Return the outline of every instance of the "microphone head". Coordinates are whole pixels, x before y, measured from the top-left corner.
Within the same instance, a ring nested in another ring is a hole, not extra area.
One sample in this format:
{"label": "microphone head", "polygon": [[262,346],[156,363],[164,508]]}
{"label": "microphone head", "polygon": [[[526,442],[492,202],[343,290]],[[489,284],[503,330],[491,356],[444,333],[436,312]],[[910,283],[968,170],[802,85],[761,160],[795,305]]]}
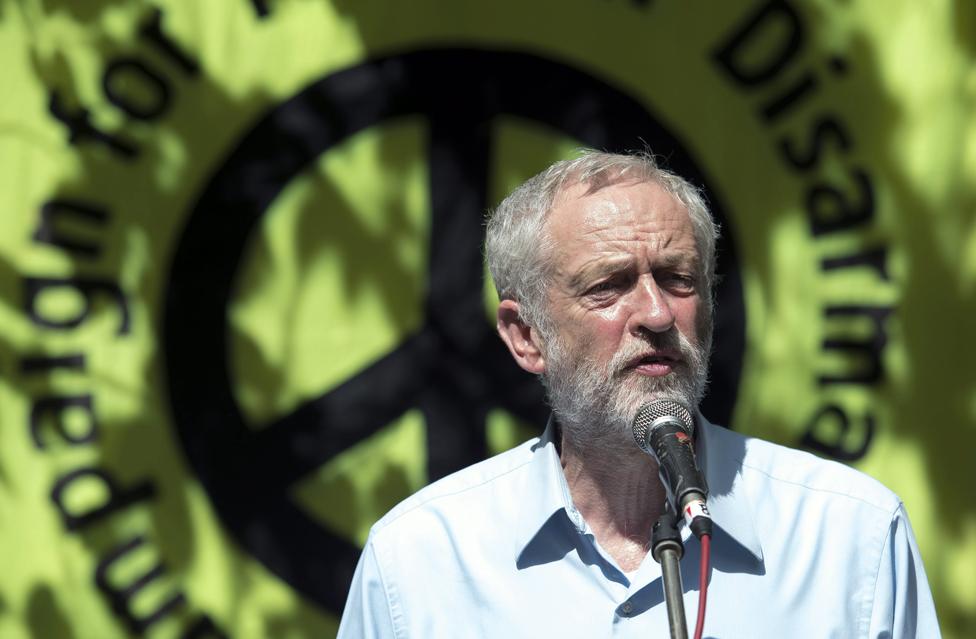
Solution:
{"label": "microphone head", "polygon": [[675,423],[692,437],[694,430],[694,421],[690,409],[682,403],[674,400],[658,399],[647,403],[640,408],[632,423],[632,432],[636,443],[645,453],[654,454],[650,446],[650,434],[658,426],[665,423]]}

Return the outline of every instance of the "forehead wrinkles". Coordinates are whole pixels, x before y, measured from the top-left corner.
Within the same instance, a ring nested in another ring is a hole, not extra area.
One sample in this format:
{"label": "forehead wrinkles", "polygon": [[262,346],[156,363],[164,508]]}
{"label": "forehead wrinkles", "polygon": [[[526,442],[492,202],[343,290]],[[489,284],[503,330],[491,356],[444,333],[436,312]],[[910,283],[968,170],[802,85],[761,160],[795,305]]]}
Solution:
{"label": "forehead wrinkles", "polygon": [[581,281],[591,277],[594,272],[624,268],[626,263],[637,266],[649,263],[664,264],[698,264],[697,248],[690,216],[683,204],[658,185],[651,183],[610,185],[592,194],[579,184],[564,191],[556,198],[546,225],[547,244],[546,277],[551,284],[560,283],[558,289],[579,287]]}
{"label": "forehead wrinkles", "polygon": [[582,250],[591,254],[585,261],[595,258],[600,254],[658,252],[675,244],[681,250],[696,251],[693,232],[688,214],[681,204],[666,196],[650,201],[638,197],[637,193],[627,192],[610,199],[604,198],[587,202],[567,202],[568,206],[558,211],[553,218],[552,234],[561,256],[571,257]]}

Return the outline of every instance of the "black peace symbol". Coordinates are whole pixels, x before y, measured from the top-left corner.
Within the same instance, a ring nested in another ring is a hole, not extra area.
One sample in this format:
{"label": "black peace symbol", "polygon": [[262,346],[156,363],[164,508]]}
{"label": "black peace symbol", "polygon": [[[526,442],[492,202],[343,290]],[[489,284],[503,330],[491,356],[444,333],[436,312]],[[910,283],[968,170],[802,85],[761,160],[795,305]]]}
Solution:
{"label": "black peace symbol", "polygon": [[[440,49],[410,52],[371,60],[325,77],[267,113],[241,141],[206,186],[190,214],[175,251],[165,297],[163,339],[173,423],[184,451],[222,522],[237,542],[280,578],[327,611],[341,612],[360,549],[324,527],[291,500],[287,489],[299,479],[412,408],[421,409],[427,426],[429,476],[434,479],[485,457],[484,418],[494,406],[541,427],[548,415],[539,383],[515,366],[483,316],[481,247],[494,122],[499,115],[525,118],[595,148],[626,151],[647,142],[674,170],[704,187],[705,175],[678,140],[663,128],[644,106],[605,83],[567,65],[527,53],[461,49]],[[406,114],[427,117],[432,227],[425,325],[392,351],[333,389],[258,432],[248,429],[231,390],[226,313],[248,236],[285,185],[324,152],[356,132]],[[733,244],[726,232],[719,244],[720,283],[712,389],[702,411],[715,420],[727,420],[736,395],[744,334],[742,297]],[[709,192],[710,203],[720,223],[725,216],[714,191]]]}

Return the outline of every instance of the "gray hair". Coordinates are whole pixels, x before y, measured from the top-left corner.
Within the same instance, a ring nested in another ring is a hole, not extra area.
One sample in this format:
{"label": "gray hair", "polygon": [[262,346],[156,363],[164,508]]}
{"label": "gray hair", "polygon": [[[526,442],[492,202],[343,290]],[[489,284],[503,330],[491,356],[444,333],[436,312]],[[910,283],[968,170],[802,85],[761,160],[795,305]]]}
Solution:
{"label": "gray hair", "polygon": [[713,304],[713,287],[715,267],[715,246],[719,232],[700,190],[683,178],[659,166],[651,153],[616,154],[587,150],[578,158],[556,162],[547,169],[526,181],[501,202],[488,221],[486,247],[488,265],[500,299],[513,299],[519,303],[521,319],[546,335],[549,329],[547,306],[547,288],[551,273],[552,245],[545,224],[556,197],[563,191],[577,184],[588,185],[588,195],[615,184],[653,182],[680,201],[689,212],[700,261],[706,316],[709,326]]}

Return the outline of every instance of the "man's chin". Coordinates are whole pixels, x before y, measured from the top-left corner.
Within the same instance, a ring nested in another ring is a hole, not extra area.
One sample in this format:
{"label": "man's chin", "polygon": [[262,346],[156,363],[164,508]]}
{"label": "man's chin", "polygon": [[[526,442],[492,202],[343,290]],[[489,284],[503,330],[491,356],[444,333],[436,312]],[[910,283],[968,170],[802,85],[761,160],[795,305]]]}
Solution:
{"label": "man's chin", "polygon": [[647,403],[657,400],[666,400],[677,401],[690,406],[697,403],[694,394],[694,385],[688,377],[675,372],[662,376],[651,376],[643,375],[634,371],[627,371],[620,378],[614,393],[616,402],[625,403],[635,416],[639,408]]}
{"label": "man's chin", "polygon": [[685,385],[682,374],[674,370],[665,375],[647,375],[631,369],[624,372],[617,377],[617,387],[625,391],[635,393],[644,393],[649,396],[664,392],[670,392]]}

